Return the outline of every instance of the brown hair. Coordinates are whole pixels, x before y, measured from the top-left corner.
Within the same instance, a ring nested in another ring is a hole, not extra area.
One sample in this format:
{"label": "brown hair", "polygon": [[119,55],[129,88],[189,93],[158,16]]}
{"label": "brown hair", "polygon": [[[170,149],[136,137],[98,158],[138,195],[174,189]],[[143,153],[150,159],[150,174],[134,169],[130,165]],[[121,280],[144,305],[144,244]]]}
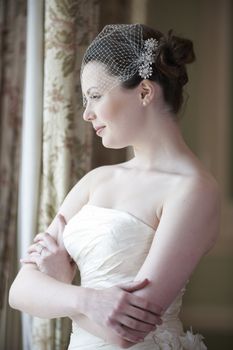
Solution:
{"label": "brown hair", "polygon": [[[169,30],[167,35],[162,34],[161,32],[153,29],[145,25],[142,25],[143,29],[143,39],[155,38],[159,41],[158,52],[155,63],[153,63],[153,73],[149,78],[149,79],[158,83],[162,88],[165,101],[170,107],[172,112],[176,114],[179,112],[183,102],[183,87],[188,81],[188,77],[186,68],[186,64],[191,63],[195,60],[195,56],[192,41],[188,39],[179,37],[173,34],[173,30]],[[142,79],[139,75],[134,75],[131,79],[121,84],[127,88],[133,88],[139,84]]]}
{"label": "brown hair", "polygon": [[[173,30],[169,30],[167,35],[164,34],[145,25],[140,25],[142,29],[143,39],[154,38],[158,40],[158,47],[156,51],[156,59],[152,66],[153,73],[149,78],[150,80],[158,83],[162,89],[165,102],[168,104],[172,112],[176,114],[178,113],[183,102],[183,87],[188,81],[188,77],[186,69],[186,64],[195,61],[195,55],[193,49],[193,44],[191,40],[179,37],[173,34]],[[127,40],[128,39],[123,36],[118,37],[118,32],[114,38],[114,31],[112,36],[104,35],[100,45],[98,40],[93,42],[87,50],[85,54],[85,64],[91,61],[97,60],[107,65],[109,73],[118,76],[120,70],[124,71],[124,67],[132,63],[132,48],[128,48],[128,45],[124,45]],[[130,89],[135,87],[144,79],[136,72],[131,78],[121,83],[122,87]],[[119,57],[119,44],[124,48],[123,54]],[[106,26],[107,30],[110,26]],[[116,64],[112,64],[113,60]],[[108,60],[110,64],[108,66]]]}

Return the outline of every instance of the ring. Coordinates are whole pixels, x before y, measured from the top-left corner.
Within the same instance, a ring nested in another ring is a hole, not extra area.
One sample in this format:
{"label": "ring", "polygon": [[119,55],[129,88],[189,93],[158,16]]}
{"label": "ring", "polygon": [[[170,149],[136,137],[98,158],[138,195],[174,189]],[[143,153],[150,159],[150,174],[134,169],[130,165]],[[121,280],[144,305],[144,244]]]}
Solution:
{"label": "ring", "polygon": [[45,247],[40,244],[39,245],[41,246],[41,250],[37,253],[39,253],[39,255],[41,255],[43,250]]}

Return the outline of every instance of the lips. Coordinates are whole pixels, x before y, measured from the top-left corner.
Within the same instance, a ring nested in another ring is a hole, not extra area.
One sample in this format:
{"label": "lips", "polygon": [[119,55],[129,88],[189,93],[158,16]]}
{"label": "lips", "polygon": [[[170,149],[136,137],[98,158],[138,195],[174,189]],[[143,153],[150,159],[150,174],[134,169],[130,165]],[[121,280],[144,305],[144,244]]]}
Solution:
{"label": "lips", "polygon": [[106,126],[98,128],[98,130],[96,132],[97,135],[99,136],[102,132],[105,127]]}
{"label": "lips", "polygon": [[102,128],[106,126],[98,126],[93,128],[97,131]]}

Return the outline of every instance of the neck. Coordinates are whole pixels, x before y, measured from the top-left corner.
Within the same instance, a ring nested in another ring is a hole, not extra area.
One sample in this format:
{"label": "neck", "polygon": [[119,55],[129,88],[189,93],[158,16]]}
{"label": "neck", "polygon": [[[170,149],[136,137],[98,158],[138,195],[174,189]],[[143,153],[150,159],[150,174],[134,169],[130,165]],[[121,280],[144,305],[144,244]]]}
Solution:
{"label": "neck", "polygon": [[144,115],[143,128],[143,134],[139,133],[132,144],[134,153],[134,157],[131,164],[135,167],[145,170],[172,171],[177,170],[177,160],[184,159],[191,155],[191,151],[186,144],[184,140],[181,132],[179,123],[174,115],[169,112],[157,113],[153,110],[153,113],[149,112]]}

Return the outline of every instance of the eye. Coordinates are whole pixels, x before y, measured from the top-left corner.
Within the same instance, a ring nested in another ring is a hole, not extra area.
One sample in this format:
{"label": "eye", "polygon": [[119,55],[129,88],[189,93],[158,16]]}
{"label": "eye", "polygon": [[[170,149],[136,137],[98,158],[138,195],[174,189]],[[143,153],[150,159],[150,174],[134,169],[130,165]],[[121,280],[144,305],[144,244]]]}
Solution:
{"label": "eye", "polygon": [[101,95],[97,94],[92,94],[91,96],[90,94],[90,99],[95,99],[93,100],[100,99]]}

